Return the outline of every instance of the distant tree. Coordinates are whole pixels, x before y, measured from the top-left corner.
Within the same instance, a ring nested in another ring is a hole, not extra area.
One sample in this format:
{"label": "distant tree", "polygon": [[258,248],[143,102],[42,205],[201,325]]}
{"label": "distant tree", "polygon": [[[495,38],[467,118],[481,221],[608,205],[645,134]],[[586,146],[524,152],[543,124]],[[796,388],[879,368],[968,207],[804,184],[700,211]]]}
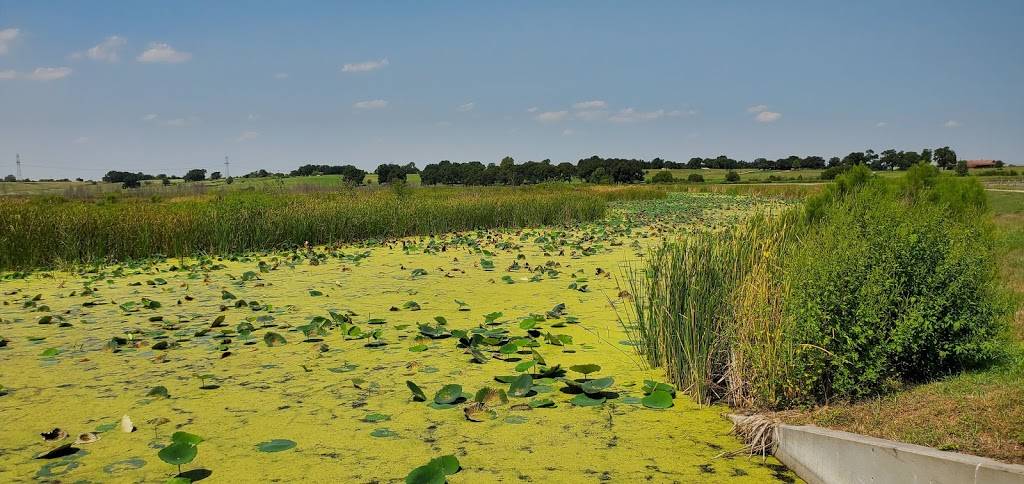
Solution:
{"label": "distant tree", "polygon": [[702,183],[705,181],[703,175],[702,175],[698,173],[692,173],[688,175],[687,180],[688,182],[697,183]]}
{"label": "distant tree", "polygon": [[740,181],[740,175],[736,172],[733,170],[728,170],[725,176],[725,181],[731,183],[737,182]]}
{"label": "distant tree", "polygon": [[932,150],[926,148],[922,150],[920,158],[922,163],[931,164],[933,161],[933,154]]}
{"label": "distant tree", "polygon": [[225,183],[229,185],[233,183],[234,181],[234,177],[230,177],[230,176],[225,179]]}
{"label": "distant tree", "polygon": [[957,163],[957,154],[947,146],[935,150],[933,156],[935,162],[940,169],[952,169],[956,167]]}
{"label": "distant tree", "polygon": [[701,168],[703,161],[702,159],[698,157],[693,157],[695,158],[692,158],[687,162],[686,167],[690,169],[697,169]]}
{"label": "distant tree", "polygon": [[406,167],[400,166],[396,164],[381,164],[376,168],[375,172],[378,176],[378,184],[387,184],[398,181],[405,181],[408,173]]}
{"label": "distant tree", "polygon": [[210,179],[213,180],[218,180],[222,178],[222,176],[221,172],[217,171],[210,173]]}
{"label": "distant tree", "polygon": [[612,182],[612,179],[603,166],[599,166],[591,172],[589,177],[587,179],[590,183],[601,184],[607,184]]}
{"label": "distant tree", "polygon": [[999,168],[1003,168],[1005,165],[1003,161],[1001,160],[996,160],[995,163],[995,167]]}
{"label": "distant tree", "polygon": [[666,170],[661,170],[654,174],[651,179],[651,183],[670,183],[674,182],[674,178],[671,172]]}
{"label": "distant tree", "polygon": [[955,172],[957,176],[968,176],[968,169],[967,165],[966,160],[961,159],[956,162]]}
{"label": "distant tree", "polygon": [[207,170],[203,169],[190,169],[183,178],[186,181],[202,181],[206,179],[206,174]]}
{"label": "distant tree", "polygon": [[140,178],[130,174],[122,180],[122,188],[125,189],[139,188],[141,186],[141,182]]}
{"label": "distant tree", "polygon": [[4,180],[6,182],[15,182],[18,180],[17,179],[14,174],[10,174],[6,176],[5,175]]}
{"label": "distant tree", "polygon": [[171,182],[169,178],[161,178],[162,186],[170,186],[171,184]]}

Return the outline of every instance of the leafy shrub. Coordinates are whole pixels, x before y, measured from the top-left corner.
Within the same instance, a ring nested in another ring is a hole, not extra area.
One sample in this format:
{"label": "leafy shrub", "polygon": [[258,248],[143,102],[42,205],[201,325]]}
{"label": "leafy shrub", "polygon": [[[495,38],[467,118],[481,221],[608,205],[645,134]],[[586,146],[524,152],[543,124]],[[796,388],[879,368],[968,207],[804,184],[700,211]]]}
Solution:
{"label": "leafy shrub", "polygon": [[728,182],[732,183],[740,181],[740,175],[736,172],[733,170],[728,170],[725,176],[725,181]]}
{"label": "leafy shrub", "polygon": [[675,181],[673,176],[670,171],[659,171],[653,175],[651,179],[651,183],[672,183]]}
{"label": "leafy shrub", "polygon": [[[928,195],[916,198],[903,197],[879,180],[852,192],[822,208],[820,221],[802,237],[785,270],[790,293],[784,305],[793,343],[800,347],[796,365],[807,390],[800,400],[823,401],[832,398],[857,398],[884,392],[903,382],[918,382],[983,364],[998,356],[1003,307],[997,290],[992,238],[977,208],[970,210],[975,216],[953,217],[943,200],[951,198],[969,200],[971,195]],[[952,184],[939,184],[947,192],[958,191]],[[964,184],[961,191],[971,193],[971,186]]]}
{"label": "leafy shrub", "polygon": [[701,174],[697,173],[692,173],[688,175],[687,180],[688,182],[697,183],[702,183],[705,181],[703,176]]}

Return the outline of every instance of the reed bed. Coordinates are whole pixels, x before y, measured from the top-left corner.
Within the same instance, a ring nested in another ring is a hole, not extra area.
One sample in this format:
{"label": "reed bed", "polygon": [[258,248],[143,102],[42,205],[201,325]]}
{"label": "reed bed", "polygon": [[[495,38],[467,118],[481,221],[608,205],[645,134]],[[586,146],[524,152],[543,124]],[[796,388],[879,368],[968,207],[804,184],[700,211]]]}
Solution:
{"label": "reed bed", "polygon": [[27,269],[143,258],[157,255],[178,257],[200,254],[222,254],[290,247],[306,243],[321,244],[433,234],[464,230],[552,225],[594,220],[604,216],[607,199],[665,196],[663,192],[650,190],[600,191],[579,187],[559,186],[518,188],[408,188],[357,190],[306,194],[241,191],[177,198],[172,200],[127,198],[77,202],[59,198],[0,198],[0,270]]}

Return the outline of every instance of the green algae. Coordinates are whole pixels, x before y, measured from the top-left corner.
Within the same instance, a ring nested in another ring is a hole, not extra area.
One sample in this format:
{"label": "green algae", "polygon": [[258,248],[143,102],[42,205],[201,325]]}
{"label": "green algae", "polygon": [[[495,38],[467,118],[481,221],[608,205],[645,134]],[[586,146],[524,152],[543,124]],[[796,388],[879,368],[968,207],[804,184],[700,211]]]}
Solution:
{"label": "green algae", "polygon": [[[0,348],[0,381],[9,393],[0,398],[0,412],[9,423],[0,435],[0,480],[10,482],[37,477],[76,481],[165,481],[177,473],[155,455],[178,429],[206,438],[190,467],[212,473],[203,482],[238,482],[258,469],[260,480],[358,482],[400,480],[435,455],[456,454],[465,468],[447,478],[453,483],[524,479],[549,482],[599,481],[762,482],[794,478],[773,459],[721,456],[741,448],[722,416],[725,407],[702,407],[658,382],[665,375],[640,368],[615,315],[627,298],[611,273],[662,236],[734,223],[756,206],[748,199],[713,196],[675,196],[666,201],[622,203],[605,222],[543,229],[467,232],[361,246],[317,247],[236,257],[107,266],[84,273],[50,272],[0,280],[0,330],[7,344]],[[37,435],[56,426],[75,434],[102,428],[102,438],[79,452],[48,463],[31,457],[54,446]],[[462,412],[485,387],[508,390],[506,399],[486,397],[497,418],[471,422]],[[480,346],[474,356],[455,333],[510,340],[500,347]],[[585,378],[565,384],[552,368],[577,369]],[[124,434],[113,423],[127,413],[140,430]],[[38,324],[44,315],[72,325]],[[423,389],[416,399],[406,380]],[[289,452],[258,452],[260,445]],[[450,384],[441,401],[433,397]],[[579,394],[561,390],[579,385]]]}

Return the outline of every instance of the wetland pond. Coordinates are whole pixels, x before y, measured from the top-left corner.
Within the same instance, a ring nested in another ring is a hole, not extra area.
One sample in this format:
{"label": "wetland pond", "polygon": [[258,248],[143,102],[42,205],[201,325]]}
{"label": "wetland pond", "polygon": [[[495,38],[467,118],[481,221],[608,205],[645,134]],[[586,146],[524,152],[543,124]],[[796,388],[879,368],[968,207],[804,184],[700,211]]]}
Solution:
{"label": "wetland pond", "polygon": [[[663,372],[644,368],[619,323],[631,296],[617,285],[624,261],[635,261],[663,237],[738,223],[752,212],[777,209],[779,203],[740,197],[672,194],[667,200],[616,203],[605,220],[573,226],[481,231],[236,256],[154,261],[96,267],[89,271],[4,274],[0,282],[0,402],[0,482],[165,482],[179,474],[178,457],[184,477],[205,482],[402,482],[412,470],[439,456],[454,455],[462,469],[448,477],[450,482],[794,482],[795,476],[774,459],[730,454],[741,449],[721,406],[701,406],[664,384]],[[202,437],[203,442],[171,446],[177,431]],[[40,434],[62,429],[47,442]]]}

